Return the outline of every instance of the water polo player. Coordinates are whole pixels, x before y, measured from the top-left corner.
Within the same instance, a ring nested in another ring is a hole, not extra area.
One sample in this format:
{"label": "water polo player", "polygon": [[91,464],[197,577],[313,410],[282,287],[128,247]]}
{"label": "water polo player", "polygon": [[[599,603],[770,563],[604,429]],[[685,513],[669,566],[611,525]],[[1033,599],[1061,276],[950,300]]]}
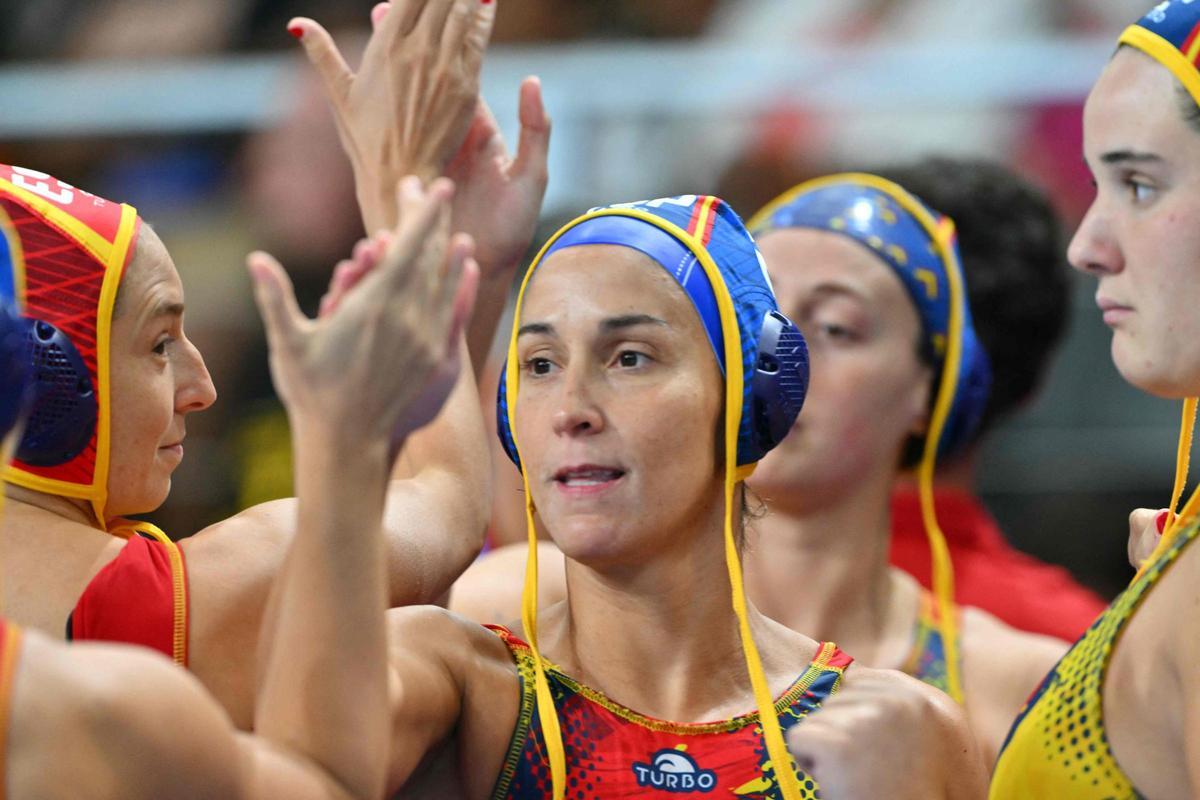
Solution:
{"label": "water polo player", "polygon": [[1126,381],[1158,397],[1185,398],[1178,473],[1169,518],[1159,545],[1130,584],[1049,674],[1013,728],[993,777],[991,797],[1119,798],[1195,796],[1200,790],[1200,697],[1195,677],[1200,657],[1195,609],[1200,578],[1200,550],[1192,546],[1200,530],[1200,497],[1194,495],[1180,509],[1200,383],[1200,333],[1195,326],[1200,255],[1200,4],[1176,0],[1159,4],[1121,35],[1119,48],[1092,89],[1084,111],[1084,152],[1098,191],[1068,251],[1072,265],[1098,279],[1097,302],[1112,333],[1112,359]]}
{"label": "water polo player", "polygon": [[[290,553],[275,588],[273,622],[266,638],[254,736],[237,733],[228,715],[195,679],[163,657],[140,648],[106,644],[66,644],[0,619],[0,782],[11,798],[305,798],[334,800],[378,798],[387,767],[387,688],[382,519],[391,460],[388,435],[404,436],[429,418],[454,385],[455,351],[470,304],[475,274],[463,245],[447,253],[448,183],[433,187],[427,197],[415,181],[408,184],[394,246],[334,314],[311,326],[296,312],[280,267],[263,254],[251,258],[269,336],[275,379],[293,425],[298,481],[298,519]],[[28,358],[28,322],[15,314],[10,300],[27,295],[27,277],[9,218],[0,212],[4,246],[0,251],[0,454],[6,462],[17,437],[14,430],[36,390]],[[403,367],[379,377],[369,365],[385,352]]]}
{"label": "water polo player", "polygon": [[[15,621],[54,636],[128,642],[151,646],[190,668],[242,726],[249,726],[253,709],[253,659],[263,608],[296,521],[294,499],[254,507],[176,544],[152,526],[128,522],[124,516],[153,510],[167,497],[171,473],[181,460],[186,415],[207,407],[216,396],[202,359],[183,332],[183,291],[175,268],[158,238],[131,207],[106,201],[29,169],[0,170],[0,207],[13,218],[6,240],[23,261],[23,295],[40,375],[30,424],[5,477],[10,504],[2,528],[7,556],[3,564],[6,611]],[[390,488],[386,521],[390,599],[393,604],[434,601],[472,558],[480,545],[488,507],[486,446],[470,371],[465,369],[459,386],[436,422],[409,442]],[[381,18],[359,75],[349,84],[364,91],[341,122],[350,135],[384,135],[396,119],[384,72],[397,68],[388,59],[415,49],[426,53],[431,38],[444,68],[468,83],[479,67],[474,48],[451,30],[453,20],[491,19],[491,10],[462,0],[433,0],[409,6],[427,10],[407,33],[401,29],[404,14]],[[365,217],[377,220],[395,214],[395,202],[363,188]],[[407,157],[407,151],[377,150],[381,163],[370,179],[379,182]],[[471,114],[475,95],[466,90],[439,115]],[[412,104],[438,88],[418,82],[405,82]]]}
{"label": "water polo player", "polygon": [[537,560],[531,555],[520,634],[499,627],[488,630],[437,609],[394,610],[392,662],[402,697],[395,722],[397,753],[391,787],[474,798],[581,798],[640,795],[658,789],[780,798],[816,797],[813,778],[792,769],[780,735],[861,682],[882,680],[894,695],[913,693],[951,731],[969,738],[956,709],[939,693],[905,676],[857,667],[833,644],[820,644],[764,617],[745,602],[740,579],[743,480],[790,429],[803,399],[808,370],[802,336],[778,311],[757,249],[735,214],[717,198],[689,196],[598,209],[571,222],[550,240],[528,270],[519,298],[498,409],[500,434],[527,487],[530,543],[536,518],[566,556],[567,600],[539,612],[536,593]]}
{"label": "water polo player", "polygon": [[[1014,714],[1066,647],[1057,640],[1021,633],[978,609],[956,607],[949,596],[935,597],[904,572],[888,565],[891,529],[889,513],[893,487],[903,470],[920,467],[923,480],[932,476],[934,457],[953,453],[970,439],[987,402],[991,368],[973,329],[951,223],[899,186],[871,174],[834,175],[800,185],[769,204],[750,223],[769,269],[782,310],[796,320],[810,344],[814,375],[805,413],[789,436],[768,456],[749,483],[772,511],[759,521],[745,561],[750,598],[768,615],[798,631],[814,631],[837,640],[861,661],[876,667],[901,669],[945,691],[963,704],[989,763],[1000,747]],[[937,553],[946,548],[929,506],[925,519]],[[950,563],[935,559],[934,586],[945,589]],[[796,586],[804,586],[806,602],[796,603]]]}

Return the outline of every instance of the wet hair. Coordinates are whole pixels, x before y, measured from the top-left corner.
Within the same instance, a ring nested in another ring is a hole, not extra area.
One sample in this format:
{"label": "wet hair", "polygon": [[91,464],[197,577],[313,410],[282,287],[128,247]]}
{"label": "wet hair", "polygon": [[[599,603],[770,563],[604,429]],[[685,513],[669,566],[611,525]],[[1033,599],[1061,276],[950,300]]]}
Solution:
{"label": "wet hair", "polygon": [[[895,182],[956,223],[960,253],[975,330],[991,362],[994,378],[988,403],[971,443],[1030,398],[1042,381],[1051,357],[1065,330],[1069,314],[1070,284],[1060,220],[1044,193],[1003,165],[983,159],[932,157],[910,164],[875,171]],[[931,354],[918,353],[927,364]]]}

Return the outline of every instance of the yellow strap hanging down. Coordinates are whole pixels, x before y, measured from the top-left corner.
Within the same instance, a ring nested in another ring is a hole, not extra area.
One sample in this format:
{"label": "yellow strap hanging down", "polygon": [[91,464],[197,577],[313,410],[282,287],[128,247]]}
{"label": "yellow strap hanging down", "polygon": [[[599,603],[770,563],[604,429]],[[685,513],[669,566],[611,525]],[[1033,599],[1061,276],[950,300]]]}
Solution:
{"label": "yellow strap hanging down", "polygon": [[1147,568],[1158,560],[1161,555],[1169,549],[1178,535],[1200,512],[1200,486],[1195,490],[1183,508],[1178,507],[1186,486],[1197,411],[1198,398],[1188,398],[1183,401],[1179,441],[1177,450],[1176,473],[1168,515],[1168,519],[1161,537],[1150,557],[1143,562],[1135,575],[1134,580],[1140,577]]}
{"label": "yellow strap hanging down", "polygon": [[[510,431],[517,446],[516,428],[512,419],[516,404],[520,374],[516,346],[523,297],[534,270],[556,240],[571,227],[589,218],[613,215],[630,216],[656,226],[690,246],[713,286],[721,319],[726,367],[726,391],[724,439],[726,457],[724,496],[725,508],[724,531],[726,560],[742,645],[772,770],[784,800],[801,800],[799,782],[774,709],[774,704],[750,627],[740,562],[733,531],[734,493],[735,485],[750,475],[754,465],[738,466],[736,455],[744,392],[744,380],[740,334],[733,302],[721,273],[702,242],[674,224],[639,209],[606,209],[592,212],[563,228],[545,244],[527,271],[518,294],[506,374]],[[553,800],[563,800],[566,783],[565,753],[559,724],[537,642],[537,544],[533,520],[534,506],[529,491],[527,474],[521,467],[526,494],[526,514],[529,548],[522,602],[522,623],[534,663],[537,706],[551,770]],[[705,230],[705,215],[714,213],[715,198],[705,200],[697,230]]]}

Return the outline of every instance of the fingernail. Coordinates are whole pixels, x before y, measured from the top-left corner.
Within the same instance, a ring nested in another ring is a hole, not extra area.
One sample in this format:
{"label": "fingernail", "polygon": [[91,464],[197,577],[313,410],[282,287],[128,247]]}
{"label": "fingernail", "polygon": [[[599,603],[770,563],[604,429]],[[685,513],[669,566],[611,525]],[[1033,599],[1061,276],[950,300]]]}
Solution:
{"label": "fingernail", "polygon": [[293,25],[288,28],[288,33],[298,40],[302,40],[305,32],[302,26],[297,25]]}
{"label": "fingernail", "polygon": [[482,0],[482,4],[484,5],[488,5],[492,3],[494,1],[492,0]]}
{"label": "fingernail", "polygon": [[1161,511],[1156,518],[1156,526],[1159,535],[1162,535],[1165,529],[1165,526],[1169,518],[1169,511]]}

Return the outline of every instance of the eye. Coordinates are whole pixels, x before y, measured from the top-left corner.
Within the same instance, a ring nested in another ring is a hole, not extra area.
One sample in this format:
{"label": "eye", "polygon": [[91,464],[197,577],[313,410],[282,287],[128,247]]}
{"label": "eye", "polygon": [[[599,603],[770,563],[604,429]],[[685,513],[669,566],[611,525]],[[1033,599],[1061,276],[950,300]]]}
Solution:
{"label": "eye", "polygon": [[620,367],[630,369],[645,366],[649,360],[648,356],[637,351],[625,350],[618,354],[617,362]]}
{"label": "eye", "polygon": [[171,345],[175,340],[170,337],[162,337],[155,345],[152,349],[152,352],[160,356],[165,356],[170,343]]}
{"label": "eye", "polygon": [[1127,175],[1122,178],[1122,183],[1124,187],[1129,194],[1129,198],[1135,205],[1139,204],[1143,204],[1151,200],[1156,190],[1154,186],[1134,175]]}
{"label": "eye", "polygon": [[543,376],[549,374],[553,368],[553,362],[546,358],[536,357],[525,360],[523,367],[524,371],[535,376]]}

